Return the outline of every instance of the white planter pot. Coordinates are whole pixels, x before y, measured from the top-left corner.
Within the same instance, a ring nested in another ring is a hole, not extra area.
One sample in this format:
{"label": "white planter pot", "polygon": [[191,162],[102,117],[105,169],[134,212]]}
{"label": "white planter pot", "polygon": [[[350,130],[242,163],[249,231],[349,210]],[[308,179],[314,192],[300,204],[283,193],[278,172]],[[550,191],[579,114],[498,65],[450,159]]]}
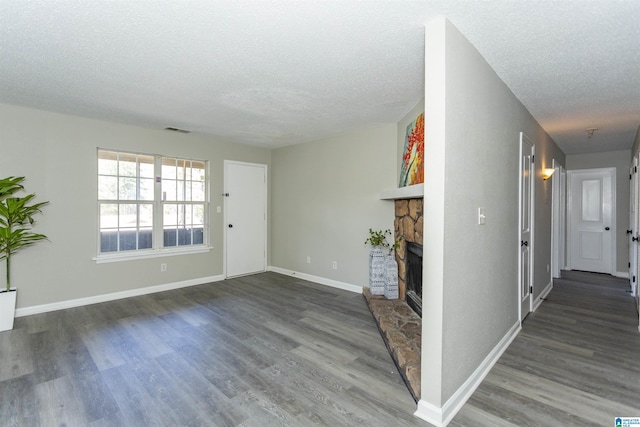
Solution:
{"label": "white planter pot", "polygon": [[8,293],[6,290],[0,291],[0,332],[3,331],[12,330],[14,322],[15,314],[17,291],[14,287]]}

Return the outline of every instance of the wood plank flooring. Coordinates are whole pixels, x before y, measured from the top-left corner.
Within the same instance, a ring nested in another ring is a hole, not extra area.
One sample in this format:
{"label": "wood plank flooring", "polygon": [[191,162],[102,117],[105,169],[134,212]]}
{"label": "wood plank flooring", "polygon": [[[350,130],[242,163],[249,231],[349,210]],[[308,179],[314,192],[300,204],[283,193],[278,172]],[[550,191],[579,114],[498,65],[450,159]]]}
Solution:
{"label": "wood plank flooring", "polygon": [[273,273],[267,273],[226,281],[15,319],[15,330],[0,333],[0,425],[7,426],[310,426],[316,425],[421,426],[428,425],[414,416],[415,403],[396,370],[362,296]]}
{"label": "wood plank flooring", "polygon": [[[5,426],[352,426],[424,426],[428,425],[412,415],[416,407],[389,356],[362,296],[273,273],[264,274],[16,319],[15,330],[0,333],[0,425]],[[640,416],[640,340],[635,309],[624,280],[589,273],[565,272],[541,307],[526,319],[522,331],[449,426],[610,426],[615,416]]]}
{"label": "wood plank flooring", "polygon": [[633,300],[628,292],[628,281],[606,275],[573,271],[564,271],[561,279],[554,280],[554,288],[536,312],[529,315],[523,324],[523,329],[449,426],[497,427],[548,426],[614,426],[614,416],[640,417],[640,334],[638,330],[638,317]]}

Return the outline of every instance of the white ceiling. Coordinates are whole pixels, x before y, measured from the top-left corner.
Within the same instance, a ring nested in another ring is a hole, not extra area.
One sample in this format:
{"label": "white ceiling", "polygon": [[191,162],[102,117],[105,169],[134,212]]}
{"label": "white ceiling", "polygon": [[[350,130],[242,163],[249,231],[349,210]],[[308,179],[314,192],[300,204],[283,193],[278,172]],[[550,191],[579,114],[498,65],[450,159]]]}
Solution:
{"label": "white ceiling", "polygon": [[[311,141],[367,126],[398,121],[422,98],[424,85],[424,25],[436,16],[445,16],[465,34],[527,108],[567,154],[630,149],[640,122],[640,0],[436,1],[295,1],[131,0],[109,1],[87,0],[0,0],[0,102],[8,103],[155,128],[176,127],[230,141],[272,148]],[[588,138],[586,128],[599,128],[592,138]]]}

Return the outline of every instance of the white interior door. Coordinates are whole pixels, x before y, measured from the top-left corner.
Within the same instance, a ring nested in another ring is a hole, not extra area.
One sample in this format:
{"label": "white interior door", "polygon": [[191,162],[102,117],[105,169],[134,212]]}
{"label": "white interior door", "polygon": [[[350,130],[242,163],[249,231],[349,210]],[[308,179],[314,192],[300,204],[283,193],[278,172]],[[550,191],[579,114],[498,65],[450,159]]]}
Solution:
{"label": "white interior door", "polygon": [[266,271],[267,207],[267,165],[228,161],[225,161],[225,244],[226,276],[231,277]]}
{"label": "white interior door", "polygon": [[555,170],[552,180],[552,269],[552,278],[561,278],[561,269],[565,267],[565,259],[564,255],[565,241],[565,207],[566,194],[565,187],[565,178],[566,172],[563,166],[558,163],[553,159],[553,166]]}
{"label": "white interior door", "polygon": [[630,200],[629,227],[627,231],[629,242],[629,278],[631,290],[633,296],[637,296],[638,268],[638,242],[640,226],[639,205],[640,201],[638,195],[639,188],[638,181],[638,156],[636,155],[633,160],[632,166],[630,170]]}
{"label": "white interior door", "polygon": [[520,133],[520,172],[519,195],[519,235],[520,239],[519,246],[519,300],[520,319],[522,320],[528,315],[532,308],[531,299],[533,268],[533,222],[534,170],[534,147],[530,140],[522,133]]}
{"label": "white interior door", "polygon": [[569,235],[570,268],[578,270],[614,274],[615,246],[615,168],[603,168],[601,169],[577,170],[569,171],[569,184],[570,208],[569,221],[570,228]]}

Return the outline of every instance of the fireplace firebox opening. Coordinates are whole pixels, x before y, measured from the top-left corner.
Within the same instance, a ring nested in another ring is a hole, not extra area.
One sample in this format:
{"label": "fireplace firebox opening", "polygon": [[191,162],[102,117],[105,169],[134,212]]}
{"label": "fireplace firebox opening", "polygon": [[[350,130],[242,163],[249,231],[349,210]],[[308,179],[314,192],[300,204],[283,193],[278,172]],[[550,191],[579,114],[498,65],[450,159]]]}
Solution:
{"label": "fireplace firebox opening", "polygon": [[406,300],[408,305],[421,317],[422,315],[422,271],[423,249],[422,245],[412,242],[407,242],[406,245],[407,254],[406,291]]}

